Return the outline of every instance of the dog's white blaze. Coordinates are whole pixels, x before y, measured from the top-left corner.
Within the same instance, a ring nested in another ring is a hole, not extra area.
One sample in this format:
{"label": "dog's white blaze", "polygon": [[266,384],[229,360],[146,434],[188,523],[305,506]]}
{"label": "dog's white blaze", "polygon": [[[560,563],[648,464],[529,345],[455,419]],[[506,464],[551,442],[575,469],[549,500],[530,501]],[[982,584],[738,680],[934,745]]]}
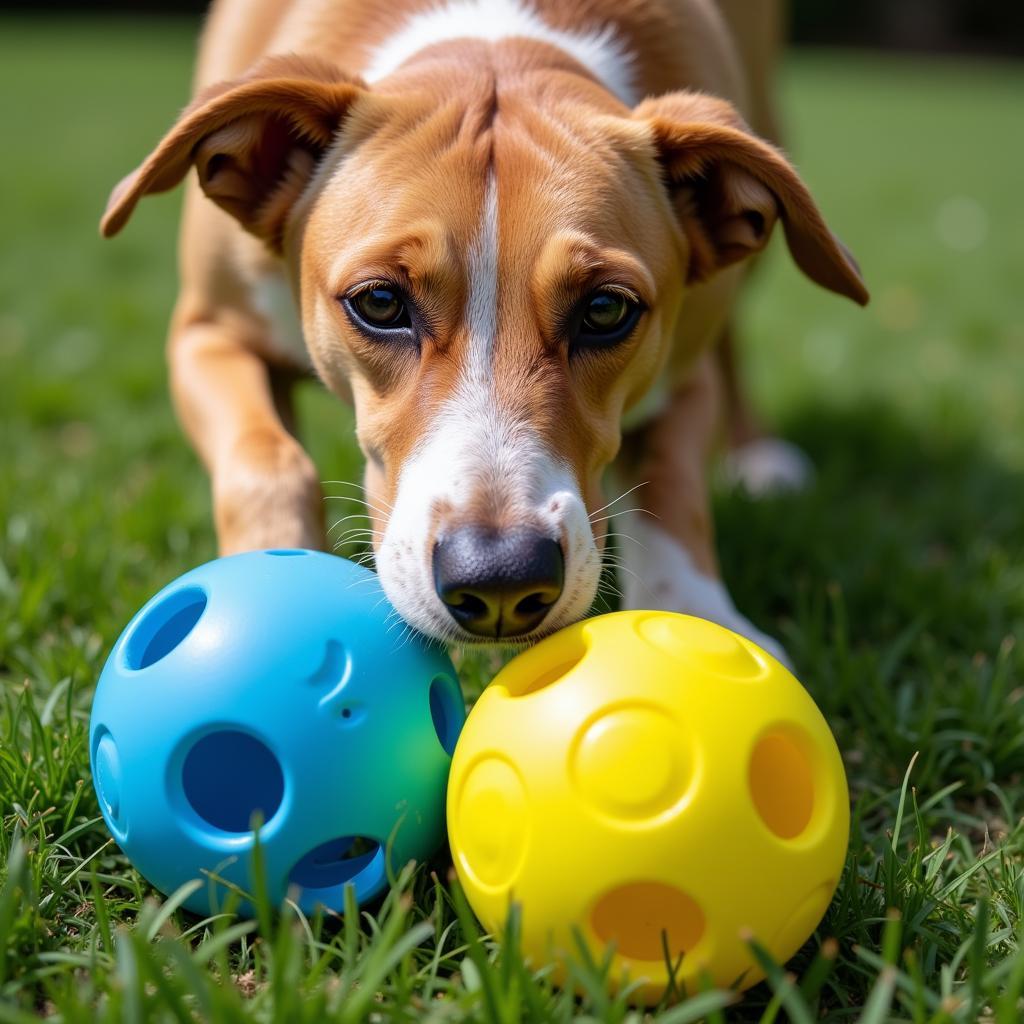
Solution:
{"label": "dog's white blaze", "polygon": [[758,629],[737,610],[725,586],[719,580],[701,573],[696,567],[690,554],[681,543],[656,524],[634,514],[629,514],[625,531],[635,543],[628,541],[622,547],[623,564],[626,570],[620,581],[623,594],[623,607],[631,609],[657,609],[694,615],[717,623],[745,636],[788,666],[789,661],[785,651],[778,642]]}
{"label": "dog's white blaze", "polygon": [[488,180],[480,229],[470,253],[469,264],[469,290],[466,314],[471,346],[465,384],[471,382],[472,386],[489,387],[492,370],[493,345],[497,330],[498,221],[497,190],[495,177],[492,171]]}
{"label": "dog's white blaze", "polygon": [[545,633],[583,616],[592,602],[600,574],[600,558],[590,535],[587,515],[571,474],[545,451],[525,425],[513,422],[488,408],[484,391],[475,395],[456,394],[446,405],[426,438],[402,469],[395,501],[377,557],[377,567],[387,594],[400,615],[423,632],[451,639],[465,639],[435,593],[432,568],[432,520],[439,501],[456,510],[479,488],[499,488],[507,507],[522,513],[530,523],[563,540],[566,570],[563,593],[543,623]]}
{"label": "dog's white blaze", "polygon": [[600,558],[593,543],[585,507],[570,470],[547,451],[530,426],[499,407],[494,398],[493,357],[497,329],[498,221],[497,189],[493,174],[487,186],[479,231],[469,253],[469,289],[465,317],[469,333],[469,352],[457,386],[402,469],[393,508],[377,556],[377,567],[388,596],[402,617],[425,632],[458,640],[460,633],[434,591],[431,538],[440,539],[433,520],[438,503],[457,510],[481,490],[492,493],[507,511],[563,540],[566,570],[563,593],[543,623],[545,630],[573,621],[588,610],[600,575]]}
{"label": "dog's white blaze", "polygon": [[635,81],[633,57],[611,24],[573,31],[555,28],[547,24],[536,10],[520,0],[451,0],[412,15],[398,31],[381,45],[372,56],[363,77],[372,82],[386,77],[417,53],[431,45],[457,38],[475,38],[493,42],[510,37],[524,37],[541,41],[563,50],[586,68],[615,95],[630,107],[640,99]]}

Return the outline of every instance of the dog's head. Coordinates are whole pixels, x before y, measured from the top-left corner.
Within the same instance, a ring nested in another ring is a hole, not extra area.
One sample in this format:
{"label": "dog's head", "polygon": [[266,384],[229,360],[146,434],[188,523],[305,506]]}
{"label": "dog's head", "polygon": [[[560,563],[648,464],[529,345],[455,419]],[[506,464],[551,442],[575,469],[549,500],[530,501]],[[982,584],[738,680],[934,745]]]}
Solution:
{"label": "dog's head", "polygon": [[778,151],[750,134],[729,104],[700,94],[665,94],[629,110],[557,50],[521,40],[509,44],[460,43],[457,59],[442,46],[371,88],[317,61],[277,57],[197,98],[145,163],[116,188],[102,226],[107,235],[120,229],[141,195],[173,187],[194,164],[204,193],[284,257],[298,297],[310,357],[328,387],[354,398],[382,584],[401,615],[428,634],[453,640],[529,640],[583,616],[594,598],[601,566],[600,476],[619,448],[621,415],[646,394],[669,352],[691,289],[763,248],[778,218],[796,263],[817,283],[862,302],[867,297],[856,266],[830,233],[797,173]]}

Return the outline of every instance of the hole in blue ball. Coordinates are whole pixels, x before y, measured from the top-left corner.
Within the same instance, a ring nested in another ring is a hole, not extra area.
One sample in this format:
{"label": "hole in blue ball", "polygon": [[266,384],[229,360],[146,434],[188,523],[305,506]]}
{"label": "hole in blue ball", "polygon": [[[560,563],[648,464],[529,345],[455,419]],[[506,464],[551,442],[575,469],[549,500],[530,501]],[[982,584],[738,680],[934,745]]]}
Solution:
{"label": "hole in blue ball", "polygon": [[264,743],[250,734],[235,730],[225,729],[205,735],[192,746],[185,758],[182,771],[183,792],[193,810],[207,823],[225,832],[244,833],[250,831],[253,815],[259,813],[264,823],[272,818],[280,806],[284,792],[284,777],[278,760]]}
{"label": "hole in blue ball", "polygon": [[207,594],[199,587],[185,587],[169,593],[147,610],[137,623],[127,643],[126,660],[129,669],[138,670],[148,668],[168,655],[186,639],[200,619],[207,605]]}
{"label": "hole in blue ball", "polygon": [[269,549],[265,553],[272,556],[300,556],[309,555],[308,551],[301,549]]}
{"label": "hole in blue ball", "polygon": [[371,837],[350,835],[331,839],[310,851],[295,864],[288,876],[289,885],[299,887],[307,897],[314,897],[313,902],[321,902],[333,909],[343,909],[343,887],[347,884],[355,885],[357,899],[364,899],[384,883],[384,855],[381,843]]}
{"label": "hole in blue ball", "polygon": [[464,719],[464,706],[461,691],[457,683],[449,677],[444,675],[435,677],[431,684],[429,694],[430,710],[434,728],[441,746],[449,756],[453,753]]}
{"label": "hole in blue ball", "polygon": [[122,784],[122,773],[118,748],[109,730],[103,725],[96,730],[92,760],[92,769],[94,785],[103,812],[111,831],[119,842],[126,840],[127,832],[121,796]]}

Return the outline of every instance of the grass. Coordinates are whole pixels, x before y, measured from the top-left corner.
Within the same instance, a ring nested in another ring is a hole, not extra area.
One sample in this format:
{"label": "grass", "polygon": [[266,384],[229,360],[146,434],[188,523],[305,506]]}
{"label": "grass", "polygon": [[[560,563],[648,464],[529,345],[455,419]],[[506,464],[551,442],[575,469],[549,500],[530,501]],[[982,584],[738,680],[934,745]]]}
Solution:
{"label": "grass", "polygon": [[[1024,136],[1005,130],[1018,116],[1024,68],[804,52],[789,59],[784,80],[792,151],[833,224],[864,264],[876,301],[863,313],[803,283],[779,250],[763,266],[745,309],[748,362],[763,408],[814,457],[820,476],[809,493],[760,503],[722,492],[716,499],[723,567],[739,606],[784,640],[844,751],[856,808],[848,865],[831,910],[801,954],[736,1003],[726,993],[704,992],[652,1014],[657,1021],[1017,1022],[1024,1013],[1024,754],[1022,626],[1024,622],[1024,291],[1019,287],[1024,214],[1018,191]],[[387,898],[338,924],[263,907],[258,921],[198,920],[148,889],[107,836],[89,783],[86,734],[91,689],[109,646],[134,610],[165,581],[214,554],[206,481],[170,414],[161,344],[174,289],[175,196],[147,201],[122,239],[101,244],[95,226],[109,186],[137,162],[186,98],[193,24],[5,22],[0,30],[0,88],[8,99],[0,180],[5,222],[0,253],[0,940],[0,1023],[48,1016],[66,1021],[639,1021],[642,1016],[605,994],[602,964],[582,956],[572,970],[582,997],[561,992],[518,955],[513,920],[505,937],[481,937],[447,876],[446,858],[403,874]],[[302,402],[309,440],[326,479],[353,479],[358,472],[348,412],[310,386]],[[468,694],[486,682],[485,665],[465,664]]]}

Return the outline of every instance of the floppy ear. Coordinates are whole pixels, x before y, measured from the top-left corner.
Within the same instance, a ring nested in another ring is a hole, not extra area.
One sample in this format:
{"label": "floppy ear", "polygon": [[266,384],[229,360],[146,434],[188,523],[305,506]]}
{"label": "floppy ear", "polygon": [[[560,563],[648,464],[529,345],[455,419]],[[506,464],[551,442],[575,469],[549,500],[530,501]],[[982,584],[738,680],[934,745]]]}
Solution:
{"label": "floppy ear", "polygon": [[723,267],[743,259],[765,247],[776,218],[781,218],[790,254],[802,271],[815,282],[864,305],[869,298],[856,261],[827,227],[811,195],[791,164],[779,150],[751,133],[733,107],[725,101],[698,93],[674,92],[643,101],[634,111],[634,117],[647,123],[692,247],[690,279],[701,281]]}
{"label": "floppy ear", "polygon": [[347,76],[327,62],[294,56],[266,58],[242,78],[213,86],[197,96],[143,164],[114,187],[101,223],[101,234],[110,238],[124,226],[141,196],[168,190],[177,185],[194,163],[203,192],[250,231],[279,251],[288,211],[306,185],[319,158],[331,144],[347,111],[366,88],[359,80]]}

